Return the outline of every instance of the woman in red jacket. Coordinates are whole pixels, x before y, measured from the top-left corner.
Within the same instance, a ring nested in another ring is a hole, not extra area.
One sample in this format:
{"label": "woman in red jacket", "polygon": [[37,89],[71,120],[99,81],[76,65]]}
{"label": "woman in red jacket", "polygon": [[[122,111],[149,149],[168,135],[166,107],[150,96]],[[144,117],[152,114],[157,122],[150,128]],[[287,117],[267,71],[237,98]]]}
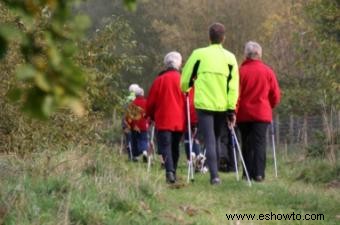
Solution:
{"label": "woman in red jacket", "polygon": [[242,152],[246,166],[249,171],[250,178],[260,182],[264,179],[265,175],[266,153],[266,134],[268,125],[272,122],[272,109],[277,106],[280,100],[280,91],[276,76],[272,69],[261,61],[262,53],[262,48],[258,43],[250,41],[245,46],[245,59],[240,68],[240,93],[238,101],[237,116],[237,124],[241,132],[242,142]]}
{"label": "woman in red jacket", "polygon": [[127,123],[131,131],[131,137],[132,159],[134,161],[138,161],[137,157],[143,153],[143,159],[146,163],[146,159],[148,147],[148,135],[149,121],[146,115],[146,104],[147,100],[144,97],[144,90],[138,86],[135,91],[136,98],[131,102],[127,109],[126,118]]}
{"label": "woman in red jacket", "polygon": [[185,126],[185,105],[184,96],[180,88],[180,69],[182,61],[181,55],[177,52],[169,52],[164,59],[166,70],[161,72],[154,81],[149,91],[149,94],[147,100],[147,114],[151,119],[155,121],[155,126],[157,133],[157,143],[159,152],[162,154],[164,160],[166,172],[166,181],[173,184],[176,180],[176,170],[179,157],[179,145]]}

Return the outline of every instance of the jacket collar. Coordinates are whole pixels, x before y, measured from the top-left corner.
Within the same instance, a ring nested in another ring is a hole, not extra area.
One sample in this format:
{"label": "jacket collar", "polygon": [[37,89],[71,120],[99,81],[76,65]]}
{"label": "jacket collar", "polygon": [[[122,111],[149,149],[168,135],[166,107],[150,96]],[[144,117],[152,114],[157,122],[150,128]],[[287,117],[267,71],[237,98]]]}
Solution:
{"label": "jacket collar", "polygon": [[157,75],[160,76],[167,72],[171,71],[175,71],[180,72],[180,71],[174,68],[170,67],[162,71]]}
{"label": "jacket collar", "polygon": [[241,65],[244,65],[255,62],[255,63],[258,62],[263,62],[259,59],[252,59],[246,58],[248,59],[245,59]]}

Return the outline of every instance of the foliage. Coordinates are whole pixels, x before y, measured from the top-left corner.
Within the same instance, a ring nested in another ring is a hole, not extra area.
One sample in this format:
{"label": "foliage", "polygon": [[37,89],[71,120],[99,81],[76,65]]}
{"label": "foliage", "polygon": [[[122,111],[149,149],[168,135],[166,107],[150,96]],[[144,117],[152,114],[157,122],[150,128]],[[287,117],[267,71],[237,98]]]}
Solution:
{"label": "foliage", "polygon": [[97,111],[102,111],[111,114],[114,108],[119,110],[122,105],[122,98],[124,98],[126,91],[123,87],[128,86],[130,82],[137,82],[135,80],[141,73],[142,68],[140,66],[146,58],[135,51],[137,43],[134,39],[134,33],[127,21],[117,16],[112,16],[103,19],[103,26],[101,29],[97,29],[95,34],[87,40],[82,42],[81,47],[81,53],[78,59],[79,63],[84,67],[89,75],[88,82],[86,86],[86,91],[88,95],[92,110]]}
{"label": "foliage", "polygon": [[14,39],[19,45],[24,61],[16,70],[16,77],[21,82],[14,87],[11,93],[13,99],[22,101],[24,110],[29,112],[33,116],[41,118],[48,118],[57,108],[66,106],[71,108],[76,114],[83,114],[83,108],[79,100],[81,94],[81,90],[85,83],[85,77],[79,66],[75,64],[72,58],[77,49],[75,41],[81,37],[83,32],[89,26],[89,21],[86,16],[81,15],[71,16],[71,2],[60,0],[48,1],[44,0],[27,2],[19,1],[5,1],[1,1],[15,11],[20,28],[16,27],[11,24],[3,25],[0,32],[2,39],[7,43]]}

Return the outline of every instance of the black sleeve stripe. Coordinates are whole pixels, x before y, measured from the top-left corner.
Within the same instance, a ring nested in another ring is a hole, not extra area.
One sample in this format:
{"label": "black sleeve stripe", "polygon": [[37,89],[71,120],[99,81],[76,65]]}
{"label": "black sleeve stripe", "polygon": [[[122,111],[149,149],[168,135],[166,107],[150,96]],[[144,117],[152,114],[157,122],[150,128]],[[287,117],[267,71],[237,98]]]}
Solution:
{"label": "black sleeve stripe", "polygon": [[233,65],[228,64],[229,72],[227,79],[227,95],[229,92],[229,85],[231,78],[232,80],[232,75]]}
{"label": "black sleeve stripe", "polygon": [[189,82],[189,87],[192,87],[194,83],[195,78],[196,80],[198,70],[200,63],[200,59],[199,61],[198,59],[194,65],[193,69]]}

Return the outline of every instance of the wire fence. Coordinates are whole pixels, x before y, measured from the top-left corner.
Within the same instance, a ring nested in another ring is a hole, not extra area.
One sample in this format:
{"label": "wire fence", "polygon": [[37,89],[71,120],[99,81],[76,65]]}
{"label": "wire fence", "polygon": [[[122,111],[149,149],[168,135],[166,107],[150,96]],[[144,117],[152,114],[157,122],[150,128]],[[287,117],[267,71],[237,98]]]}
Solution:
{"label": "wire fence", "polygon": [[[322,115],[308,116],[296,116],[292,115],[288,117],[281,117],[278,115],[275,117],[273,125],[274,129],[274,139],[279,151],[286,151],[288,152],[293,149],[295,151],[306,151],[306,149],[310,149],[316,146],[323,147],[320,145],[331,145],[337,153],[339,152],[340,134],[340,111],[334,112],[326,116]],[[267,144],[272,146],[272,127],[268,131],[268,139]]]}

